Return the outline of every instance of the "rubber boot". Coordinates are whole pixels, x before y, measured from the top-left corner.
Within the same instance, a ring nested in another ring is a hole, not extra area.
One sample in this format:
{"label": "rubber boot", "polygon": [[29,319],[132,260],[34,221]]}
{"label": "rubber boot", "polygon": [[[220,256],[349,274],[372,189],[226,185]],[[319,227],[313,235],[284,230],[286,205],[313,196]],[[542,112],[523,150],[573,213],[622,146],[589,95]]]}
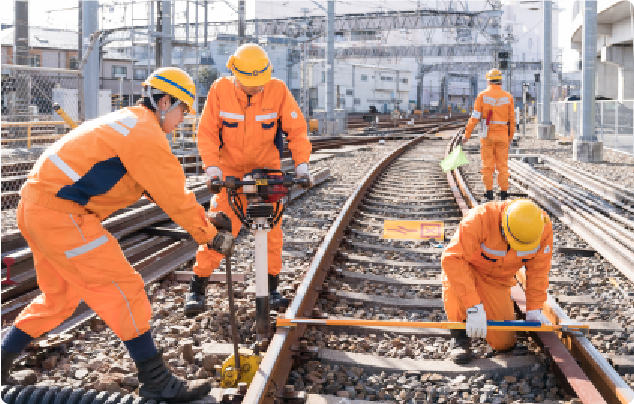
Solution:
{"label": "rubber boot", "polygon": [[279,279],[279,275],[275,276],[268,273],[269,295],[269,302],[270,310],[277,310],[280,308],[287,307],[289,304],[289,300],[283,297],[277,290],[278,283]]}
{"label": "rubber boot", "polygon": [[208,277],[200,277],[194,274],[190,281],[189,293],[187,294],[185,306],[185,315],[189,317],[195,316],[203,312],[205,307],[205,294],[209,279]]}
{"label": "rubber boot", "polygon": [[508,192],[506,191],[500,191],[500,199],[502,200],[506,200],[508,197]]}
{"label": "rubber boot", "polygon": [[208,395],[211,389],[211,384],[205,380],[183,380],[174,376],[164,363],[162,349],[159,349],[157,354],[143,361],[135,361],[138,372],[138,379],[141,385],[139,389],[139,395],[149,400],[152,399],[158,402],[164,401],[168,403],[187,403],[195,400],[199,400]]}
{"label": "rubber boot", "polygon": [[0,353],[1,357],[1,385],[13,385],[17,383],[10,377],[10,371],[14,365],[14,361],[20,356],[20,353],[16,353],[1,349]]}
{"label": "rubber boot", "polygon": [[450,356],[454,363],[459,365],[468,364],[471,360],[471,355],[470,340],[467,335],[465,330],[455,329],[450,330],[453,343],[453,349],[450,354]]}
{"label": "rubber boot", "polygon": [[493,201],[494,199],[493,190],[488,190],[487,189],[486,194],[487,201]]}

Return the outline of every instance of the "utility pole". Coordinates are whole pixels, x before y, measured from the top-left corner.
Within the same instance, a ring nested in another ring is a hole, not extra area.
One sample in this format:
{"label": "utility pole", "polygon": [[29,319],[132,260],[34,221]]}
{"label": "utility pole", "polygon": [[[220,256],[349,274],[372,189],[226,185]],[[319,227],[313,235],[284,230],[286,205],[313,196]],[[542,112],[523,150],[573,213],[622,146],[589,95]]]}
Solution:
{"label": "utility pole", "polygon": [[603,142],[598,141],[595,131],[595,70],[597,46],[597,1],[586,0],[584,3],[584,17],[582,37],[582,88],[581,111],[581,137],[573,140],[573,160],[587,162],[602,162]]}
{"label": "utility pole", "polygon": [[162,1],[157,1],[156,4],[157,10],[156,33],[157,33],[155,41],[156,41],[155,46],[155,63],[156,69],[162,67],[162,37],[160,36],[163,30],[162,25],[163,27],[162,11],[163,13]]}
{"label": "utility pole", "polygon": [[335,126],[334,109],[334,47],[334,31],[335,1],[329,0],[328,3],[327,30],[327,56],[326,67],[327,71],[326,76],[327,97],[326,98],[326,119],[327,123],[326,126],[328,134],[333,134]]}
{"label": "utility pole", "polygon": [[173,33],[172,28],[172,18],[171,1],[167,0],[163,0],[162,3],[162,35],[161,39],[162,45],[162,67],[172,67],[172,37]]}
{"label": "utility pole", "polygon": [[206,50],[208,46],[208,1],[206,0],[204,2],[204,46]]}
{"label": "utility pole", "polygon": [[[99,61],[100,45],[98,39],[93,50],[88,56],[86,63],[83,68],[83,104],[84,108],[82,110],[85,121],[98,117],[99,81]],[[83,56],[88,50],[91,35],[98,30],[98,21],[99,1],[87,0],[79,3],[82,8],[82,41],[81,46]]]}
{"label": "utility pole", "polygon": [[552,0],[545,0],[543,4],[543,30],[544,34],[543,47],[543,60],[541,102],[542,108],[540,116],[540,123],[538,126],[538,139],[551,140],[556,139],[554,126],[551,122],[550,115],[551,87],[552,61]]}
{"label": "utility pole", "polygon": [[17,65],[29,65],[29,31],[28,8],[28,1],[23,1],[15,1],[15,13],[14,20],[15,24],[14,33],[14,59],[13,63]]}
{"label": "utility pole", "polygon": [[245,43],[245,0],[239,0],[238,11],[238,41],[239,45],[241,45]]}

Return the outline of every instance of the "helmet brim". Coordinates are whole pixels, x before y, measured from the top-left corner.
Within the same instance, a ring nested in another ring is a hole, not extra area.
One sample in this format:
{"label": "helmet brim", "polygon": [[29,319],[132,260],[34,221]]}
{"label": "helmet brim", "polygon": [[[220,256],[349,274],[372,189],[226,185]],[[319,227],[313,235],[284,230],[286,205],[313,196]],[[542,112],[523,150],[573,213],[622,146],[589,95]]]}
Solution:
{"label": "helmet brim", "polygon": [[256,76],[247,76],[239,73],[232,69],[233,74],[242,85],[251,87],[262,86],[268,83],[271,79],[271,72],[268,68],[267,71]]}

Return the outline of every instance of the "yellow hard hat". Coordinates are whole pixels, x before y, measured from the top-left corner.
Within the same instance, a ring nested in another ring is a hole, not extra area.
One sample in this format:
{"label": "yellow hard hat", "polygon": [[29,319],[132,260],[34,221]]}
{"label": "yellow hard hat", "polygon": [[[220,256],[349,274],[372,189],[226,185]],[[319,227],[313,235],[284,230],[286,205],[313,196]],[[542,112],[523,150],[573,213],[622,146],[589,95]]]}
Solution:
{"label": "yellow hard hat", "polygon": [[176,98],[187,106],[189,111],[194,110],[194,104],[196,91],[194,81],[186,72],[179,68],[173,67],[166,67],[155,70],[143,83],[143,87],[148,86]]}
{"label": "yellow hard hat", "polygon": [[264,85],[270,81],[272,68],[268,56],[263,48],[256,44],[245,44],[237,48],[234,54],[229,59],[226,65],[233,73],[243,86],[260,86]]}
{"label": "yellow hard hat", "polygon": [[527,199],[520,199],[512,201],[505,209],[502,218],[502,228],[507,241],[512,248],[517,251],[530,251],[536,249],[539,245],[545,223],[549,220],[543,215],[543,211],[533,202]]}
{"label": "yellow hard hat", "polygon": [[489,81],[497,81],[502,80],[502,73],[497,69],[491,69],[490,71],[486,73],[486,80]]}

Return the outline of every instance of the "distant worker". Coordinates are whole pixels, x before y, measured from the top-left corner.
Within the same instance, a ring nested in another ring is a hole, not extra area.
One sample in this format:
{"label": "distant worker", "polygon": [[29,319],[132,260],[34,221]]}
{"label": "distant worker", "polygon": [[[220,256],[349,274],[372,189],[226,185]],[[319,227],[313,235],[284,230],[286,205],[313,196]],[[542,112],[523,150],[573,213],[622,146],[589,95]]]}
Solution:
{"label": "distant worker", "polygon": [[21,191],[21,199],[17,211],[18,226],[32,251],[40,294],[19,315],[1,343],[2,384],[14,384],[8,373],[14,361],[31,341],[56,327],[71,316],[82,300],[101,318],[124,343],[136,365],[140,385],[139,396],[159,402],[182,403],[200,399],[209,393],[211,386],[207,380],[183,380],[174,376],[164,363],[162,351],[157,349],[150,332],[151,306],[144,288],[144,280],[128,262],[117,241],[100,222],[116,211],[136,202],[145,192],[177,223],[190,233],[199,244],[209,246],[221,254],[228,254],[233,246],[233,235],[228,231],[212,225],[192,192],[186,190],[183,169],[171,150],[165,134],[173,131],[193,107],[195,98],[195,86],[191,76],[177,68],[167,67],[155,71],[143,82],[143,98],[138,106],[128,107],[82,124],[48,148],[36,163]]}
{"label": "distant worker", "polygon": [[471,360],[470,338],[486,338],[492,348],[499,351],[511,351],[516,341],[514,332],[500,331],[487,331],[487,320],[499,321],[515,319],[513,303],[510,296],[510,288],[516,284],[515,274],[524,265],[526,269],[526,320],[549,324],[542,312],[549,283],[548,275],[551,265],[553,242],[552,224],[547,214],[530,200],[519,199],[511,201],[490,202],[470,210],[467,216],[462,220],[449,245],[441,257],[443,298],[448,320],[452,322],[466,322],[466,330],[451,330],[454,347],[452,358],[456,364],[465,364]]}
{"label": "distant worker", "polygon": [[482,130],[480,131],[482,168],[481,172],[486,191],[486,198],[490,201],[494,199],[493,192],[493,173],[498,170],[498,183],[500,190],[500,199],[506,200],[508,196],[508,150],[515,132],[514,109],[514,102],[511,94],[501,89],[502,74],[498,69],[493,69],[486,73],[486,77],[489,87],[478,95],[471,117],[468,122],[464,135],[463,144],[469,139],[476,124],[482,119]]}
{"label": "distant worker", "polygon": [[[242,179],[245,174],[259,168],[280,169],[285,135],[294,161],[297,178],[309,180],[305,187],[310,187],[312,178],[309,174],[309,159],[312,147],[307,135],[306,121],[295,100],[284,83],[277,79],[271,79],[272,66],[265,50],[255,44],[246,44],[239,47],[230,58],[226,66],[232,71],[234,77],[222,77],[214,82],[209,91],[198,129],[198,146],[209,180],[222,179],[232,176]],[[193,317],[204,310],[206,289],[209,277],[222,260],[222,255],[201,245],[198,251],[186,303],[186,314]],[[268,275],[270,309],[278,309],[288,305],[288,300],[277,291],[279,274],[282,267],[282,220],[268,232]],[[242,224],[230,207],[226,190],[214,187],[211,192],[215,194],[209,211],[227,211],[232,221],[233,234],[237,236]]]}

